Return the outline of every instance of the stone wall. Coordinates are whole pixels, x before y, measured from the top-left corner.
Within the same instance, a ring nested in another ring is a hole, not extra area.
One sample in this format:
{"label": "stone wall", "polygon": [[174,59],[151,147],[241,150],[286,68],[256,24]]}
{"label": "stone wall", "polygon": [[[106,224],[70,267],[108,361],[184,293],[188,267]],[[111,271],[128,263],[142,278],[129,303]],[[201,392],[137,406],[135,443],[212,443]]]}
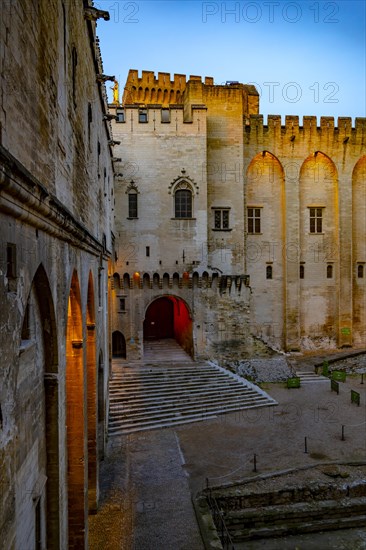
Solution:
{"label": "stone wall", "polygon": [[[42,548],[87,547],[87,514],[97,506],[98,488],[97,435],[103,449],[105,425],[97,433],[98,399],[101,416],[106,418],[109,355],[107,315],[108,266],[112,247],[111,222],[113,183],[112,151],[108,143],[111,137],[110,128],[103,118],[107,110],[104,86],[95,82],[102,69],[94,22],[85,19],[83,2],[75,1],[70,3],[14,1],[3,4],[1,21],[1,64],[2,68],[0,122],[0,324],[1,328],[0,391],[0,529],[2,542],[5,548],[30,548],[39,543]],[[78,471],[71,460],[73,440],[81,433],[82,443],[78,450],[77,461],[83,467]],[[71,492],[70,471],[79,476],[80,490],[76,494]],[[73,394],[77,387],[81,398],[72,409]]]}
{"label": "stone wall", "polygon": [[[193,331],[196,339],[195,321],[201,317],[200,307],[205,308],[217,319],[205,344],[207,354],[215,353],[208,343],[211,338],[223,348],[222,334],[226,335],[226,353],[231,353],[232,316],[243,300],[242,307],[249,307],[250,314],[240,314],[245,335],[272,348],[289,351],[363,345],[365,331],[365,198],[362,183],[365,179],[366,153],[365,141],[366,119],[357,118],[353,128],[351,118],[339,117],[336,126],[332,117],[320,117],[319,126],[316,117],[308,116],[301,122],[297,116],[287,116],[283,124],[280,116],[270,115],[266,122],[259,113],[258,95],[253,86],[237,83],[220,86],[196,76],[185,79],[144,71],[140,79],[136,71],[130,71],[127,84],[143,89],[167,83],[173,87],[181,83],[181,105],[170,104],[138,93],[130,97],[130,103],[111,109],[120,118],[112,124],[115,138],[122,143],[115,148],[122,160],[116,191],[117,248],[122,247],[125,254],[118,254],[117,272],[121,278],[125,272],[164,276],[203,275],[225,277],[250,276],[250,293],[246,299],[206,302],[199,287],[193,291],[195,309]],[[188,178],[194,198],[194,220],[174,220],[174,196],[178,177]],[[128,194],[135,187],[141,209],[137,218],[128,220]],[[242,335],[241,354],[245,352],[248,339]],[[256,230],[252,228],[253,214],[260,221]],[[133,331],[141,331],[142,313]],[[311,213],[313,218],[315,230],[310,228]]]}

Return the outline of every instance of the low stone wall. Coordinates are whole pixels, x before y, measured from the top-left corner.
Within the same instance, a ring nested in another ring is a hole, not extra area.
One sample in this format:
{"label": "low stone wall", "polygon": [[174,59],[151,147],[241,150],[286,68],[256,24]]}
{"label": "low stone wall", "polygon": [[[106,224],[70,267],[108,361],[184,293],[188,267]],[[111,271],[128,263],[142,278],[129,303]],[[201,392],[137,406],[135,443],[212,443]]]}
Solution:
{"label": "low stone wall", "polygon": [[224,367],[249,380],[255,383],[270,382],[282,382],[295,375],[295,371],[288,362],[286,356],[270,356],[263,358],[245,359],[243,360],[224,363]]}

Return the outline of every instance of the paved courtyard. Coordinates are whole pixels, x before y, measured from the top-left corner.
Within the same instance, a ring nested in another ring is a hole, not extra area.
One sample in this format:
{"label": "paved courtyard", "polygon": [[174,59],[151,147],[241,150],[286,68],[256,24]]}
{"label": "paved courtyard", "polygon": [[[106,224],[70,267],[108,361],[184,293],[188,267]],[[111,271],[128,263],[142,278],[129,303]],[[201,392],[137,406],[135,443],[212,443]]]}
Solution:
{"label": "paved courtyard", "polygon": [[[278,406],[238,411],[200,422],[176,427],[137,433],[109,439],[107,456],[101,467],[101,489],[100,508],[96,516],[91,516],[89,538],[91,549],[162,550],[200,550],[204,548],[196,521],[191,497],[206,486],[207,480],[210,485],[217,485],[261,474],[329,462],[366,462],[366,381],[362,385],[360,375],[348,376],[346,383],[340,383],[339,395],[331,391],[329,382],[304,383],[300,389],[286,389],[283,384],[268,384],[263,388],[278,402]],[[366,533],[360,530],[347,530],[328,533],[253,542],[245,545],[248,550],[266,549],[337,550],[343,549],[356,550],[366,549]],[[302,369],[312,370],[316,357],[297,358]],[[361,406],[351,403],[350,392],[352,388],[361,394]],[[257,472],[252,471],[254,454],[257,460]],[[342,424],[345,437],[342,441]]]}

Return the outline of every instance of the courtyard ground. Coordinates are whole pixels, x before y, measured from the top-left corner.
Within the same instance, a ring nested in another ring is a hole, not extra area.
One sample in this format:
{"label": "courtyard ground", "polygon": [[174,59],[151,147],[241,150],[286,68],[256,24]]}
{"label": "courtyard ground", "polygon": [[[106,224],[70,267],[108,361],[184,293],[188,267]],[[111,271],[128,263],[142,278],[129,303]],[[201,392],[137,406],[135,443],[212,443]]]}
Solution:
{"label": "courtyard ground", "polygon": [[[99,512],[90,518],[89,546],[91,550],[200,550],[204,548],[197,525],[191,498],[208,484],[213,486],[263,474],[331,462],[366,462],[366,382],[361,384],[361,375],[348,376],[345,383],[340,383],[339,395],[331,391],[329,382],[316,382],[302,385],[299,389],[286,389],[283,384],[268,384],[263,388],[278,402],[278,406],[239,411],[191,424],[116,437],[109,440],[107,455],[101,467],[101,495]],[[366,549],[366,533],[361,528],[280,539],[272,539],[246,543],[245,550],[285,550],[289,549],[308,550],[357,550]],[[319,357],[309,356],[292,358],[300,370],[312,370]],[[361,394],[361,406],[351,403],[351,388]],[[257,460],[257,472],[254,472],[254,453]],[[342,441],[342,424],[344,436]]]}

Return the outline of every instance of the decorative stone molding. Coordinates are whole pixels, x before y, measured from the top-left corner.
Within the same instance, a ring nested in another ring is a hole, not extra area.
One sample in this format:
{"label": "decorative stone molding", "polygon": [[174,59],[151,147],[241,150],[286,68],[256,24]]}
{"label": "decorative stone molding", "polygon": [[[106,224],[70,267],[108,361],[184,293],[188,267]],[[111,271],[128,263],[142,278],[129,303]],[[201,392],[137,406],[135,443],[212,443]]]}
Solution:
{"label": "decorative stone molding", "polygon": [[183,189],[187,189],[194,193],[198,195],[199,193],[199,187],[193,179],[188,176],[184,175],[185,176],[180,176],[174,179],[169,186],[168,190],[169,194],[173,194],[178,190]]}

